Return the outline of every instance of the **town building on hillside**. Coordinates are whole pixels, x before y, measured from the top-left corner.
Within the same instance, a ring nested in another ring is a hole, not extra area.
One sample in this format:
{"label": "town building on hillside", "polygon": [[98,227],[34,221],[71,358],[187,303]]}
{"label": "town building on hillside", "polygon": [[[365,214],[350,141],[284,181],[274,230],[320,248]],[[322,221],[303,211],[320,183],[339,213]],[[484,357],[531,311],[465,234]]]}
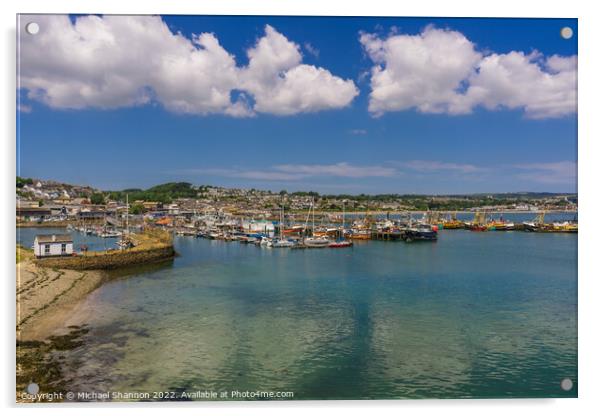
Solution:
{"label": "town building on hillside", "polygon": [[22,221],[42,221],[46,218],[51,216],[53,214],[49,208],[41,207],[16,207],[16,214],[17,220]]}
{"label": "town building on hillside", "polygon": [[148,211],[155,211],[159,210],[163,208],[163,204],[161,202],[153,201],[143,201],[142,204],[145,210]]}
{"label": "town building on hillside", "polygon": [[79,220],[103,219],[104,219],[106,215],[106,211],[102,210],[87,210],[89,209],[84,210],[82,209],[77,213],[76,218]]}

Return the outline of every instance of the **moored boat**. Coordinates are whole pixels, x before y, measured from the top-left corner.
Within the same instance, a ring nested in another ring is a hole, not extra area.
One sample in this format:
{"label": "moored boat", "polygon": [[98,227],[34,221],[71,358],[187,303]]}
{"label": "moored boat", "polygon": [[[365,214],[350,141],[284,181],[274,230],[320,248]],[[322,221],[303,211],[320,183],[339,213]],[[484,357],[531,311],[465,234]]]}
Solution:
{"label": "moored boat", "polygon": [[308,237],[303,240],[303,245],[309,248],[321,248],[328,247],[331,242],[332,241],[324,237]]}
{"label": "moored boat", "polygon": [[487,224],[489,230],[500,231],[509,231],[514,229],[515,227],[514,223],[501,221],[493,221]]}
{"label": "moored boat", "polygon": [[417,224],[419,225],[409,227],[403,230],[405,235],[405,242],[420,241],[435,241],[438,239],[438,235],[437,230],[433,227],[427,224]]}
{"label": "moored boat", "polygon": [[350,239],[357,240],[367,240],[371,239],[371,234],[370,230],[353,230],[351,234],[349,236]]}
{"label": "moored boat", "polygon": [[353,242],[345,240],[339,240],[337,241],[329,242],[328,247],[333,248],[340,248],[351,247],[353,246]]}
{"label": "moored boat", "polygon": [[115,231],[106,231],[98,234],[98,237],[105,238],[116,238],[121,236],[122,234],[121,232]]}
{"label": "moored boat", "polygon": [[465,224],[461,221],[457,220],[449,220],[442,223],[443,229],[460,229],[465,228]]}
{"label": "moored boat", "polygon": [[555,232],[578,233],[578,224],[573,222],[566,221],[561,223],[555,221],[552,225],[552,230]]}
{"label": "moored boat", "polygon": [[273,239],[268,246],[270,247],[277,248],[290,248],[295,246],[295,243],[292,241],[284,239]]}
{"label": "moored boat", "polygon": [[342,248],[349,247],[353,246],[353,242],[345,240],[345,203],[343,203],[342,225],[340,230],[335,229],[335,234],[339,234],[341,236],[336,240],[329,243],[328,247],[333,248]]}
{"label": "moored boat", "polygon": [[471,230],[471,231],[475,231],[479,232],[486,231],[490,228],[485,224],[485,213],[483,212],[475,212],[475,214],[472,222],[471,223],[467,223],[467,228]]}
{"label": "moored boat", "polygon": [[522,224],[524,231],[537,232],[548,232],[552,230],[552,224],[545,224],[545,211],[544,211],[537,214],[536,218],[532,221],[527,221]]}

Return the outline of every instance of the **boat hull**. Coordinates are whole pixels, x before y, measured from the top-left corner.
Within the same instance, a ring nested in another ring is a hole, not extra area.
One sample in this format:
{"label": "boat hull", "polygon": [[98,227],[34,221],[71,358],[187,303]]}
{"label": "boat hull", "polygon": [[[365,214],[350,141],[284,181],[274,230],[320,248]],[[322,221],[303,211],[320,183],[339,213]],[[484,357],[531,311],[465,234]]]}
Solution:
{"label": "boat hull", "polygon": [[329,240],[323,239],[305,239],[303,243],[304,246],[310,248],[323,248],[328,247],[331,242]]}
{"label": "boat hull", "polygon": [[352,247],[353,245],[353,243],[349,241],[342,241],[338,242],[333,242],[328,245],[328,247],[333,248],[341,248]]}
{"label": "boat hull", "polygon": [[404,237],[406,242],[419,241],[435,241],[438,239],[438,235],[436,231],[432,230],[417,230],[409,229],[404,232],[405,236]]}

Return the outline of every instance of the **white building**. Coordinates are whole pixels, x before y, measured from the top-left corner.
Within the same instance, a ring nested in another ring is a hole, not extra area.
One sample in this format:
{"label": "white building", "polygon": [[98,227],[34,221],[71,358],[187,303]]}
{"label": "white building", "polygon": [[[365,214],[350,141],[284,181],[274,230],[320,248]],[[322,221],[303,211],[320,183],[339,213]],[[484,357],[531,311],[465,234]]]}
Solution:
{"label": "white building", "polygon": [[269,221],[261,220],[257,221],[257,220],[246,221],[246,220],[241,223],[244,232],[249,233],[264,233],[270,235],[275,232],[275,227],[273,223]]}
{"label": "white building", "polygon": [[73,254],[73,238],[68,234],[60,234],[56,235],[37,235],[34,240],[34,255],[37,257],[64,256],[68,256]]}
{"label": "white building", "polygon": [[180,208],[178,204],[176,203],[172,203],[167,206],[168,213],[171,214],[176,215],[180,213]]}

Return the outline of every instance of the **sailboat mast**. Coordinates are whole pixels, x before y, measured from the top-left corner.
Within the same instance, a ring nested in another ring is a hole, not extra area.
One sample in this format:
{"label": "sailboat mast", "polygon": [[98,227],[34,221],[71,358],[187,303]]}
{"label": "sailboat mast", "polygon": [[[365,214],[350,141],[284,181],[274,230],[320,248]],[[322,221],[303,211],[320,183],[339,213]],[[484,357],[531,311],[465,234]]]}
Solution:
{"label": "sailboat mast", "polygon": [[343,213],[342,222],[341,239],[345,238],[344,237],[345,225],[345,201],[343,201]]}
{"label": "sailboat mast", "polygon": [[126,235],[129,235],[129,194],[126,194]]}
{"label": "sailboat mast", "polygon": [[315,213],[314,200],[312,196],[312,206],[311,204],[312,210],[312,236],[314,236],[315,232]]}
{"label": "sailboat mast", "polygon": [[281,206],[280,219],[280,238],[282,241],[283,237],[283,233],[284,219],[284,208],[285,207]]}
{"label": "sailboat mast", "polygon": [[311,212],[311,203],[308,212],[304,226],[303,233],[306,234],[307,234],[307,228],[309,223],[309,219]]}

